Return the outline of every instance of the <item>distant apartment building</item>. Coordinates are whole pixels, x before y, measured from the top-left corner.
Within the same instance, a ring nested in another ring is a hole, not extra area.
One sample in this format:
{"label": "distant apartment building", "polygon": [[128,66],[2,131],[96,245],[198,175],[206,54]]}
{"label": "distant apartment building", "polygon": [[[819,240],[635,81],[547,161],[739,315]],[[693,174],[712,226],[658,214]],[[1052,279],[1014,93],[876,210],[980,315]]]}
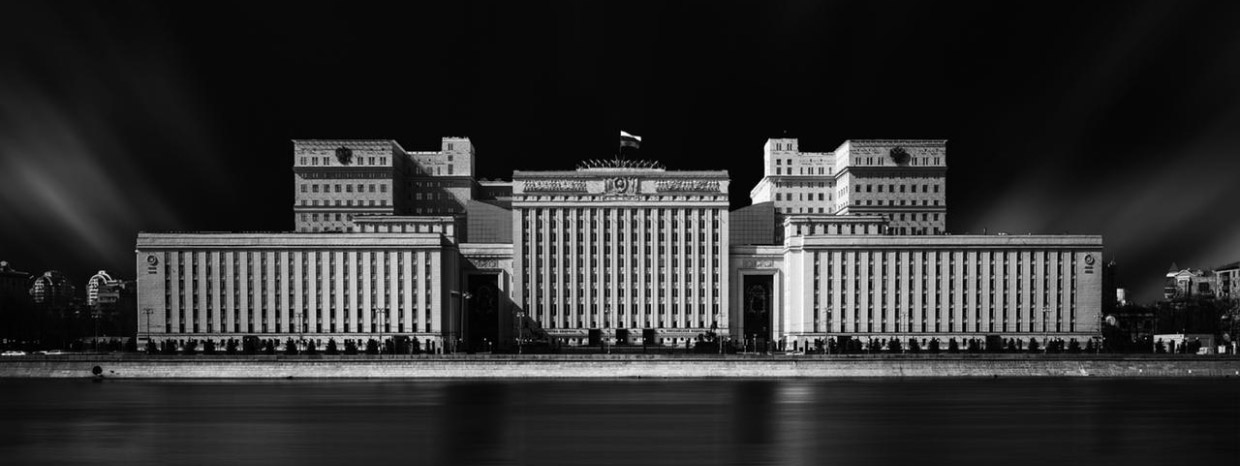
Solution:
{"label": "distant apartment building", "polygon": [[1234,262],[1218,267],[1214,271],[1216,282],[1216,295],[1222,299],[1240,300],[1240,262]]}
{"label": "distant apartment building", "polygon": [[1211,270],[1184,268],[1180,268],[1174,263],[1165,275],[1164,286],[1164,300],[1178,300],[1195,298],[1240,299],[1240,262],[1234,262]]}

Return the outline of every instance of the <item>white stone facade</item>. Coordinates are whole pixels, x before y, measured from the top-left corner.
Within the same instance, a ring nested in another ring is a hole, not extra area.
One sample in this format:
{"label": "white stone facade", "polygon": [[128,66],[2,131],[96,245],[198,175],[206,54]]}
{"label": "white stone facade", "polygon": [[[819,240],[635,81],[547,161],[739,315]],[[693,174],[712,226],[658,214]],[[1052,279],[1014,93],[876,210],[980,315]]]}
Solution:
{"label": "white stone facade", "polygon": [[434,342],[458,331],[448,317],[455,303],[444,292],[456,288],[457,250],[439,234],[424,233],[380,234],[142,234],[137,239],[138,297],[138,331],[140,339],[222,339],[255,336],[266,339],[309,338],[326,345],[326,338],[357,339],[404,335]]}
{"label": "white stone facade", "polygon": [[727,283],[728,257],[728,173],[720,171],[674,171],[616,168],[553,172],[515,172],[513,186],[515,289],[514,301],[527,308],[549,333],[577,340],[585,338],[588,329],[663,329],[669,338],[691,338],[715,326],[724,327],[728,317]]}
{"label": "white stone facade", "polygon": [[830,153],[799,152],[797,139],[770,139],[764,148],[764,177],[751,192],[754,215],[746,214],[746,229],[768,228],[772,234],[737,243],[730,238],[729,177],[727,171],[669,171],[650,163],[592,162],[572,171],[515,171],[510,182],[474,180],[474,147],[467,138],[444,138],[440,152],[409,152],[389,140],[294,140],[296,234],[140,234],[137,241],[139,336],[155,340],[222,339],[252,336],[267,339],[414,337],[449,348],[464,340],[506,346],[527,329],[566,344],[584,344],[591,336],[623,339],[654,330],[658,343],[682,345],[711,330],[739,341],[772,341],[794,346],[829,337],[886,338],[1090,338],[1099,332],[1102,239],[1097,236],[945,236],[945,140],[849,140]]}
{"label": "white stone facade", "polygon": [[777,213],[784,215],[810,214],[877,215],[885,217],[889,224],[885,233],[899,235],[931,235],[945,233],[946,211],[946,153],[944,140],[847,140],[832,152],[800,152],[797,138],[778,138],[768,140],[764,147],[764,176],[750,193],[752,203],[773,202]]}

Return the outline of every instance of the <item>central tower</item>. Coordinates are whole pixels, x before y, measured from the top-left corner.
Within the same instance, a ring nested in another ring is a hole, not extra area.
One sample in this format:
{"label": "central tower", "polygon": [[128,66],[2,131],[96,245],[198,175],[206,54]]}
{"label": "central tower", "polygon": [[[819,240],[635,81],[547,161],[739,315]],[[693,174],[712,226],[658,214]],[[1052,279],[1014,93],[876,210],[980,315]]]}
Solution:
{"label": "central tower", "polygon": [[710,330],[713,325],[727,329],[728,229],[728,173],[724,171],[668,171],[655,162],[616,159],[584,162],[575,171],[515,171],[513,177],[514,301],[548,333],[567,339],[585,338],[591,330],[600,330],[604,336],[637,335],[639,329],[659,329],[658,339],[679,342]]}

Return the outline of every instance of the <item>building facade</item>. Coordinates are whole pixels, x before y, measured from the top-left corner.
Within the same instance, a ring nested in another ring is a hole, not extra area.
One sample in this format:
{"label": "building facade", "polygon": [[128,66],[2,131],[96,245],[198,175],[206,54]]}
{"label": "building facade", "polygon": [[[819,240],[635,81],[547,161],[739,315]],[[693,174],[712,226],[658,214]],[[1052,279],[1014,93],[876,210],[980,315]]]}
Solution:
{"label": "building facade", "polygon": [[515,290],[514,299],[550,333],[577,343],[586,340],[589,329],[625,329],[638,333],[641,329],[658,328],[683,340],[724,325],[728,318],[727,280],[728,260],[728,174],[722,171],[668,171],[661,168],[631,168],[619,164],[613,167],[583,168],[573,171],[515,172],[513,178],[513,211]]}
{"label": "building facade", "polygon": [[888,220],[883,233],[897,235],[923,235],[940,234],[946,231],[946,155],[946,140],[847,140],[832,152],[801,152],[795,138],[769,139],[764,148],[764,176],[752,190],[750,196],[753,203],[773,202],[776,212],[781,215],[802,214],[880,215]]}
{"label": "building facade", "polygon": [[946,235],[946,142],[941,140],[851,140],[828,152],[801,152],[796,138],[770,139],[764,147],[764,177],[750,193],[752,205],[730,211],[727,171],[673,171],[656,163],[622,159],[584,162],[572,171],[514,171],[511,180],[474,180],[474,145],[466,138],[443,138],[439,152],[409,152],[392,140],[296,140],[294,145],[295,232],[271,234],[140,234],[137,241],[139,336],[144,340],[226,339],[253,336],[272,339],[357,340],[398,337],[415,338],[438,350],[503,347],[532,337],[574,346],[599,341],[685,345],[712,331],[732,340],[800,348],[830,338],[1057,338],[1083,340],[1099,335],[1102,239],[1097,236]]}
{"label": "building facade", "polygon": [[441,232],[405,232],[399,233],[305,234],[140,234],[138,238],[138,333],[142,338],[221,339],[248,337],[313,339],[324,345],[328,338],[357,339],[401,335],[439,342],[458,331],[450,316],[459,314],[445,290],[456,289],[457,251],[450,239]]}

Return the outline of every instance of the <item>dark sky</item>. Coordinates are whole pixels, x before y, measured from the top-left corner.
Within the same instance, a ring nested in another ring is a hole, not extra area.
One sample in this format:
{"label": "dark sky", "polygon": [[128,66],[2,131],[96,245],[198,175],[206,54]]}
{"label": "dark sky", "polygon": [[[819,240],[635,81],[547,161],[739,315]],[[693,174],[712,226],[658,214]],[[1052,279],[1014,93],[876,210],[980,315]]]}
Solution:
{"label": "dark sky", "polygon": [[1145,302],[1159,296],[1159,279],[1170,263],[1207,268],[1240,258],[1240,1],[885,3],[881,2],[701,3],[576,2],[545,5],[508,2],[388,8],[357,1],[338,4],[251,2],[8,2],[0,3],[0,257],[31,273],[57,268],[83,284],[97,268],[132,278],[134,238],[139,230],[289,230],[292,226],[292,138],[392,138],[411,150],[434,150],[443,135],[470,135],[478,148],[478,177],[509,178],[513,169],[567,169],[581,159],[611,156],[619,128],[645,136],[644,153],[674,169],[728,169],[733,177],[732,204],[742,207],[761,170],[761,146],[767,137],[787,132],[801,138],[802,150],[829,151],[848,138],[947,138],[949,231],[1103,234],[1107,255],[1120,263],[1120,282]]}

